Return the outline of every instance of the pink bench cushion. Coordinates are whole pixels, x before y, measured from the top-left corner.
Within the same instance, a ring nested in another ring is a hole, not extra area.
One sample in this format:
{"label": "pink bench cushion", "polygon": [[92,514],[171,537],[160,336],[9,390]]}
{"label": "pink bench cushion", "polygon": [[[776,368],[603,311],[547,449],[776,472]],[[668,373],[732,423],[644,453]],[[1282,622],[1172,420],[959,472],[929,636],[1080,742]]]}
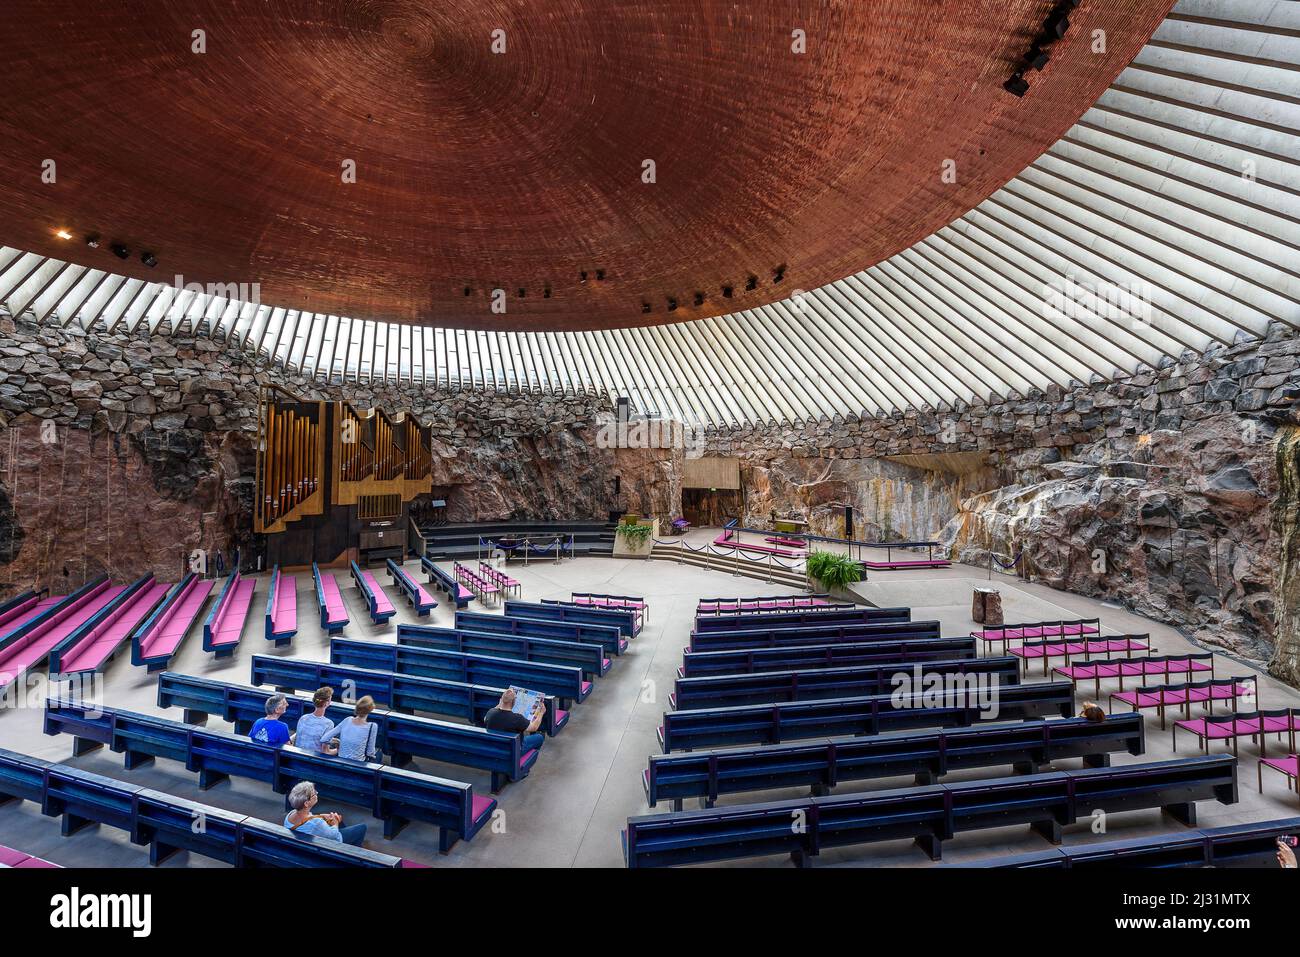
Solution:
{"label": "pink bench cushion", "polygon": [[276,587],[275,607],[273,611],[272,622],[273,630],[278,633],[296,630],[297,586],[296,577],[280,575]]}
{"label": "pink bench cushion", "polygon": [[4,846],[0,846],[0,865],[14,867],[22,861],[28,859],[31,855]]}
{"label": "pink bench cushion", "polygon": [[329,574],[321,574],[322,593],[324,597],[327,616],[327,620],[332,623],[346,621],[348,617],[344,603],[334,576]]}
{"label": "pink bench cushion", "polygon": [[189,629],[215,584],[215,580],[195,578],[159,619],[152,630],[141,640],[141,650],[147,655],[170,654],[176,649]]}
{"label": "pink bench cushion", "polygon": [[472,811],[471,809],[472,820],[476,822],[485,814],[491,811],[496,802],[491,796],[476,794],[472,795]]}
{"label": "pink bench cushion", "polygon": [[370,571],[362,569],[361,576],[375,597],[375,614],[382,614],[394,612],[395,608]]}
{"label": "pink bench cushion", "polygon": [[3,678],[8,674],[10,682],[44,659],[52,648],[71,634],[122,592],[125,586],[103,588],[84,599],[78,607],[64,611],[56,621],[46,623],[21,640],[0,653],[0,685],[10,683]]}
{"label": "pink bench cushion", "polygon": [[237,583],[233,592],[213,626],[212,646],[219,646],[237,643],[240,639],[249,607],[256,584],[255,579],[246,579],[241,577]]}

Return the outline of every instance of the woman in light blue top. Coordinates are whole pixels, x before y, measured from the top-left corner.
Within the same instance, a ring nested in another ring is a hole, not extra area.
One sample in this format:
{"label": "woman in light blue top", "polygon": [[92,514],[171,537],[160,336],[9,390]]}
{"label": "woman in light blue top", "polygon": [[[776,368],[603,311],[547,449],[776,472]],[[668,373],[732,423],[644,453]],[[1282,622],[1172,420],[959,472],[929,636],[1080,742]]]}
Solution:
{"label": "woman in light blue top", "polygon": [[307,835],[340,842],[361,847],[366,831],[365,823],[342,827],[342,815],[332,812],[313,815],[312,810],[318,802],[318,795],[313,782],[303,781],[293,787],[288,798],[291,810],[285,817],[284,825],[296,834]]}
{"label": "woman in light blue top", "polygon": [[314,711],[303,714],[298,721],[293,743],[297,747],[312,753],[337,754],[337,749],[331,742],[335,723],[324,715],[332,701],[333,688],[323,687],[316,691],[313,697]]}
{"label": "woman in light blue top", "polygon": [[342,721],[327,735],[322,738],[323,743],[336,738],[339,742],[337,756],[358,761],[379,761],[379,753],[376,745],[378,726],[368,721],[368,715],[374,708],[374,701],[368,694],[356,702],[354,716]]}

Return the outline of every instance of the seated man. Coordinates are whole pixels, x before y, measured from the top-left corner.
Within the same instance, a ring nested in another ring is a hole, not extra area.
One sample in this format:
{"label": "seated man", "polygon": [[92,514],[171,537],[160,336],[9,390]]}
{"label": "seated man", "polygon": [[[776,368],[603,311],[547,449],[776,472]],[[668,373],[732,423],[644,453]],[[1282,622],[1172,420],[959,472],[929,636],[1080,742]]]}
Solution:
{"label": "seated man", "polygon": [[280,719],[287,709],[287,701],[284,695],[277,694],[265,699],[265,717],[258,719],[250,730],[249,735],[252,740],[280,747],[291,742],[291,737],[288,726]]}
{"label": "seated man", "polygon": [[540,749],[544,744],[545,736],[538,731],[546,711],[544,700],[539,699],[531,720],[513,711],[516,699],[516,692],[508,687],[501,696],[498,705],[487,712],[483,724],[489,730],[513,733],[522,736],[521,754],[526,754],[529,750]]}

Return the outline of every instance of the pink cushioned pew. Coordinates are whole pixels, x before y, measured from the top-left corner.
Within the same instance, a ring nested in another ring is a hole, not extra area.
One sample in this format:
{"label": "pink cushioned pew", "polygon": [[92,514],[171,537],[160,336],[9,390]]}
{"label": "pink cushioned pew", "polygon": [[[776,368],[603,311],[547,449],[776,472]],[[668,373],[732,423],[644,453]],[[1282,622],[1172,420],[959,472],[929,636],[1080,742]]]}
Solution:
{"label": "pink cushioned pew", "polygon": [[0,868],[61,868],[59,865],[37,858],[24,852],[0,845]]}
{"label": "pink cushioned pew", "polygon": [[1288,751],[1293,753],[1295,749],[1295,732],[1300,721],[1300,709],[1283,708],[1279,709],[1232,713],[1224,715],[1208,715],[1204,717],[1175,721],[1172,734],[1173,748],[1177,751],[1177,732],[1180,727],[1196,736],[1202,751],[1208,753],[1210,741],[1231,741],[1234,756],[1239,754],[1238,741],[1240,737],[1250,737],[1259,744],[1261,757],[1266,756],[1267,734],[1277,734],[1280,741],[1282,734],[1288,735]]}
{"label": "pink cushioned pew", "polygon": [[1228,701],[1230,709],[1235,710],[1239,699],[1255,695],[1255,680],[1253,676],[1238,676],[1155,686],[1145,686],[1130,690],[1113,692],[1110,696],[1111,711],[1117,699],[1130,705],[1131,710],[1146,710],[1154,708],[1158,711],[1162,730],[1166,727],[1166,708],[1181,708],[1185,717],[1190,717],[1192,704],[1198,704],[1211,711],[1217,701]]}
{"label": "pink cushioned pew", "polygon": [[265,613],[265,637],[279,647],[289,644],[297,629],[296,609],[297,605],[297,586],[295,577],[282,575],[277,564],[273,569],[268,589],[268,595]]}
{"label": "pink cushioned pew", "polygon": [[70,595],[58,599],[0,636],[0,688],[5,687],[45,660],[51,651],[75,632],[125,590],[125,586],[112,586],[107,576],[100,576]]}
{"label": "pink cushioned pew", "polygon": [[143,665],[151,672],[165,668],[196,619],[215,584],[214,580],[200,578],[197,574],[191,573],[175,586],[152,616],[132,633],[132,664]]}
{"label": "pink cushioned pew", "polygon": [[203,649],[214,654],[217,659],[230,657],[239,643],[256,585],[256,579],[244,578],[237,568],[226,581],[215,605],[204,624]]}
{"label": "pink cushioned pew", "polygon": [[1006,654],[1010,641],[1018,641],[1100,635],[1100,620],[1095,618],[1086,619],[1021,623],[996,626],[986,626],[983,630],[973,631],[970,634],[984,643],[987,651],[992,644],[1002,644],[1001,654]]}
{"label": "pink cushioned pew", "polygon": [[1080,680],[1093,680],[1095,684],[1094,696],[1100,696],[1100,682],[1104,679],[1118,679],[1122,691],[1125,678],[1146,678],[1176,675],[1192,675],[1196,673],[1207,673],[1213,678],[1214,660],[1212,653],[1202,654],[1155,656],[1142,658],[1104,659],[1053,668],[1053,673],[1061,675],[1077,685]]}
{"label": "pink cushioned pew", "polygon": [[830,595],[824,594],[815,594],[806,596],[761,596],[757,597],[702,599],[697,604],[697,615],[746,614],[794,610],[831,605]]}
{"label": "pink cushioned pew", "polygon": [[570,603],[575,605],[633,611],[636,616],[635,630],[639,632],[648,618],[648,603],[642,598],[638,596],[605,594],[597,593],[571,593]]}
{"label": "pink cushioned pew", "polygon": [[1134,651],[1150,651],[1150,634],[1110,636],[1097,639],[1055,639],[1044,641],[1025,641],[1018,647],[1007,650],[1010,655],[1021,658],[1027,671],[1030,660],[1041,660],[1043,664],[1043,674],[1047,676],[1049,659],[1063,657],[1067,666],[1073,657],[1090,657],[1094,655],[1123,653],[1130,657]]}
{"label": "pink cushioned pew", "polygon": [[53,673],[70,674],[100,671],[117,650],[144,621],[170,591],[171,585],[154,581],[152,575],[146,575],[123,592],[119,600],[93,625],[89,622],[68,638],[64,645],[51,651],[50,666]]}
{"label": "pink cushioned pew", "polygon": [[397,609],[381,588],[379,583],[368,569],[362,569],[354,560],[350,565],[351,575],[367,605],[368,612],[374,624],[383,624],[394,616]]}

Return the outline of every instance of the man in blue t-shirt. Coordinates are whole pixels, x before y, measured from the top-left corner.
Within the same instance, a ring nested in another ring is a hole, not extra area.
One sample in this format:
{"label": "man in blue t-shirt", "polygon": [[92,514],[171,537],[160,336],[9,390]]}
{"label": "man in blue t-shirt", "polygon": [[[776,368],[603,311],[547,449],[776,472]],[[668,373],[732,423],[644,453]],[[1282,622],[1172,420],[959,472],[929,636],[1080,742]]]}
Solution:
{"label": "man in blue t-shirt", "polygon": [[280,719],[287,709],[287,701],[284,695],[279,694],[266,698],[265,707],[266,716],[256,721],[250,730],[249,735],[252,740],[280,747],[291,742],[291,737],[288,726]]}

